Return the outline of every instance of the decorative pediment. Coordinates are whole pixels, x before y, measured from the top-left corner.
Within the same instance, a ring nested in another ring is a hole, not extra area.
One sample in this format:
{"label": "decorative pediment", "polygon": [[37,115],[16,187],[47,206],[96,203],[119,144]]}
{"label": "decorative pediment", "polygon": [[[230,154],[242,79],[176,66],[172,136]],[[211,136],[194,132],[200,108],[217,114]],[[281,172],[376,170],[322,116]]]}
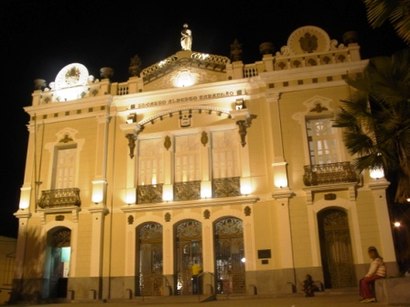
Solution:
{"label": "decorative pediment", "polygon": [[145,88],[148,89],[151,87],[158,89],[177,87],[187,87],[197,84],[221,81],[226,79],[226,66],[230,61],[227,57],[202,53],[194,52],[187,50],[177,52],[177,53],[157,63],[146,68],[142,72],[142,76]]}

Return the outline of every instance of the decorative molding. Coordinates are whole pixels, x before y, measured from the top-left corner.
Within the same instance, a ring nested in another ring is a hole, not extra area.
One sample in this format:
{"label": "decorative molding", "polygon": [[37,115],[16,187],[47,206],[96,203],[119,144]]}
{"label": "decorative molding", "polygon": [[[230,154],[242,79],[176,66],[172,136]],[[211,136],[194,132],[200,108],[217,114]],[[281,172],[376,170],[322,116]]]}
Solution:
{"label": "decorative molding", "polygon": [[171,220],[171,214],[168,212],[167,211],[164,215],[164,221],[166,222],[170,222]]}
{"label": "decorative molding", "polygon": [[313,203],[314,199],[314,195],[317,193],[325,192],[340,191],[344,190],[348,191],[348,196],[350,201],[355,201],[357,196],[357,187],[358,183],[356,182],[342,182],[344,183],[328,184],[313,186],[303,188],[306,194],[306,201],[308,205],[314,204]]}
{"label": "decorative molding", "polygon": [[314,108],[310,109],[309,112],[313,112],[320,113],[324,111],[328,111],[329,109],[327,107],[323,107],[321,103],[319,102],[317,103],[316,103]]}
{"label": "decorative molding", "polygon": [[293,191],[288,188],[280,188],[278,189],[274,189],[276,190],[272,193],[272,197],[276,200],[279,199],[290,198],[294,196],[295,195]]}
{"label": "decorative molding", "polygon": [[133,215],[129,215],[127,219],[128,225],[132,225],[134,223],[134,219]]}
{"label": "decorative molding", "polygon": [[374,180],[368,183],[369,190],[370,189],[374,191],[377,190],[383,190],[387,189],[387,188],[390,184],[391,183],[384,178],[380,178],[382,179]]}
{"label": "decorative molding", "polygon": [[170,136],[166,135],[168,136],[165,136],[164,143],[164,145],[163,143],[165,149],[168,151],[170,149],[171,145],[172,145]]}
{"label": "decorative molding", "polygon": [[251,127],[252,121],[253,119],[257,118],[257,115],[253,114],[251,114],[244,120],[240,120],[236,121],[236,123],[238,126],[239,128],[239,132],[238,130],[241,140],[241,144],[243,148],[246,144],[246,141],[247,129]]}
{"label": "decorative molding", "polygon": [[211,214],[210,211],[211,210],[206,209],[203,211],[203,215],[204,219],[209,219]]}
{"label": "decorative molding", "polygon": [[250,216],[251,215],[251,211],[252,211],[250,207],[248,206],[247,205],[244,209],[244,215],[246,216]]}
{"label": "decorative molding", "polygon": [[65,143],[74,142],[74,141],[71,137],[70,138],[68,134],[66,134],[63,139],[60,140],[59,143]]}
{"label": "decorative molding", "polygon": [[201,142],[203,146],[206,146],[208,143],[209,138],[208,137],[208,133],[206,131],[202,131],[201,136]]}
{"label": "decorative molding", "polygon": [[131,205],[122,206],[121,210],[128,213],[133,212],[140,212],[155,211],[170,210],[171,207],[173,211],[177,209],[198,208],[208,208],[214,206],[234,206],[239,205],[252,204],[257,202],[261,199],[259,197],[251,196],[233,196],[235,197],[212,198],[202,199],[196,200],[184,201],[172,202],[174,201],[166,202],[145,204]]}

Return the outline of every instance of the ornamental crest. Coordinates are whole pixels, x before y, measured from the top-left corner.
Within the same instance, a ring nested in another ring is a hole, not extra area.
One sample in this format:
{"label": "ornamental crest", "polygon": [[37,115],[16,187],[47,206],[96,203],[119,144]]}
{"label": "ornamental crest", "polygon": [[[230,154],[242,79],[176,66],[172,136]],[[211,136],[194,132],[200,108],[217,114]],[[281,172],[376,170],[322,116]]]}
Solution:
{"label": "ornamental crest", "polygon": [[80,78],[80,70],[78,67],[74,66],[67,70],[67,71],[65,75],[66,83],[69,84],[78,82]]}
{"label": "ornamental crest", "polygon": [[311,34],[308,31],[307,33],[299,39],[300,46],[302,50],[308,53],[311,53],[315,51],[318,47],[318,40],[316,36]]}

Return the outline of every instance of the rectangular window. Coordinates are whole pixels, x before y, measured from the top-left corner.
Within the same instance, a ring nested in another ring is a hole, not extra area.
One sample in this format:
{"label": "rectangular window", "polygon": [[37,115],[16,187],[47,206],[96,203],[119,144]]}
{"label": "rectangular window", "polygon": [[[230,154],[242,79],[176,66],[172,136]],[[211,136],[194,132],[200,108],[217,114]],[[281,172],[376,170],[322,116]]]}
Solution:
{"label": "rectangular window", "polygon": [[239,136],[237,130],[233,129],[229,130],[221,131],[216,131],[212,133],[212,164],[213,178],[225,178],[238,177],[240,176],[239,157]]}
{"label": "rectangular window", "polygon": [[56,148],[54,162],[53,177],[52,188],[55,189],[70,188],[75,187],[76,164],[77,154],[77,149],[76,144],[72,146],[66,147]]}
{"label": "rectangular window", "polygon": [[200,138],[201,138],[200,134],[190,134],[192,135],[177,136],[175,139],[175,182],[181,182],[194,181],[201,180],[200,145],[201,147]]}
{"label": "rectangular window", "polygon": [[332,118],[311,118],[306,120],[306,129],[308,142],[310,161],[311,165],[322,164],[340,162],[340,156],[337,136],[336,132],[336,128],[332,127]]}
{"label": "rectangular window", "polygon": [[138,169],[139,167],[138,178],[138,185],[146,185],[164,183],[164,147],[162,138],[157,138],[153,139],[140,140],[139,142]]}

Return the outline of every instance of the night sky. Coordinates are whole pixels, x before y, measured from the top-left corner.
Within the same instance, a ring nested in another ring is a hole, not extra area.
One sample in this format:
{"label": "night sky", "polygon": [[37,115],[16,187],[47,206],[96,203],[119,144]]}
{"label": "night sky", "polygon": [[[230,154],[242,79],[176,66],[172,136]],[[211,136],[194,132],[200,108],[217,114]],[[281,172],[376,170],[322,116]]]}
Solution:
{"label": "night sky", "polygon": [[23,180],[28,134],[26,126],[28,118],[22,107],[30,105],[34,79],[41,78],[52,83],[60,68],[75,61],[84,64],[92,75],[99,78],[99,67],[109,66],[114,68],[113,81],[127,81],[130,56],[137,54],[141,57],[144,68],[180,50],[180,33],[183,23],[187,22],[193,33],[193,51],[229,56],[229,46],[236,37],[242,45],[244,62],[249,63],[260,59],[258,46],[261,42],[272,41],[277,51],[283,46],[291,32],[300,26],[309,25],[319,26],[329,33],[330,37],[341,41],[344,31],[358,30],[362,56],[366,58],[382,55],[389,55],[405,46],[388,24],[377,30],[371,29],[367,23],[364,6],[361,0],[273,0],[264,2],[258,1],[171,1],[165,6],[157,1],[116,1],[94,0],[72,1],[58,0],[0,0],[0,47],[2,78],[1,103],[3,112],[1,129],[2,157],[1,171],[2,183],[0,209],[0,235],[17,236],[17,219],[12,215],[18,208],[19,193]]}

